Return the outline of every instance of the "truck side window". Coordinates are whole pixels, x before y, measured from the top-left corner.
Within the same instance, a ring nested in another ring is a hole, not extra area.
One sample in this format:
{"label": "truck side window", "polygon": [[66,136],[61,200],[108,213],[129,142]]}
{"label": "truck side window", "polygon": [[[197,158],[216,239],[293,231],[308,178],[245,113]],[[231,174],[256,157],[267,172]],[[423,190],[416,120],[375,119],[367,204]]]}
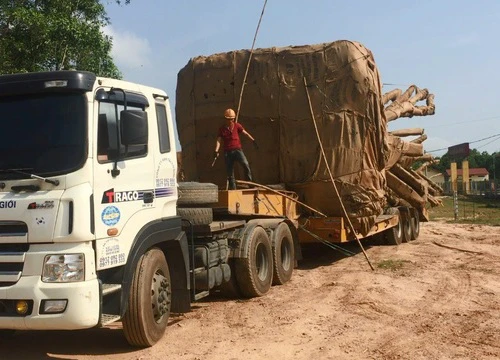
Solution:
{"label": "truck side window", "polygon": [[160,148],[160,153],[166,153],[171,151],[170,140],[169,138],[168,119],[165,106],[161,104],[156,104],[156,112],[157,116],[158,128]]}
{"label": "truck side window", "polygon": [[[124,109],[124,107],[111,102],[100,102],[99,107],[98,129],[97,142],[97,156],[99,162],[106,162],[117,158],[116,150],[120,149],[121,159],[125,159],[145,156],[147,153],[147,145],[141,145],[129,146],[127,150],[124,145],[121,144],[120,135],[118,130],[119,126],[119,118],[120,111]],[[127,106],[127,109],[144,110],[143,108],[135,106]]]}
{"label": "truck side window", "polygon": [[99,161],[104,161],[108,160],[109,151],[110,147],[109,134],[107,118],[106,114],[99,114],[98,119],[98,134],[97,155]]}

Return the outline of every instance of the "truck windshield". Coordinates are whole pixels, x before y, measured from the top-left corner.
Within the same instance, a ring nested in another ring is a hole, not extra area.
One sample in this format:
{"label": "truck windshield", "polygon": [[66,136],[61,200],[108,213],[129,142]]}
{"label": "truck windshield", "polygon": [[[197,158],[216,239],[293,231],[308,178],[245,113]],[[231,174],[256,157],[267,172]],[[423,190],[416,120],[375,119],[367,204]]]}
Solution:
{"label": "truck windshield", "polygon": [[53,93],[49,94],[42,94],[0,97],[0,171],[0,179],[18,179],[26,176],[16,171],[4,171],[10,169],[30,169],[30,172],[45,176],[61,174],[76,170],[83,165],[86,157],[87,148],[86,144],[87,134],[86,121],[87,115],[85,94],[69,93]]}

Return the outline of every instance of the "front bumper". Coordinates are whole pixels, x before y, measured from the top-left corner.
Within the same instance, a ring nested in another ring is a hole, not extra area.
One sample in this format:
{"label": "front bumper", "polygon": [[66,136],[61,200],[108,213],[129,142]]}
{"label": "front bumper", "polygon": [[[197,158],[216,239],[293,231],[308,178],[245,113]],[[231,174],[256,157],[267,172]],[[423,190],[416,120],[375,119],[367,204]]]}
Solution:
{"label": "front bumper", "polygon": [[[97,325],[99,319],[100,305],[98,280],[94,279],[82,282],[66,283],[46,283],[42,282],[40,276],[22,276],[16,284],[8,287],[0,288],[0,303],[5,300],[29,300],[33,301],[33,308],[30,315],[22,316],[18,316],[0,315],[0,329],[33,330],[68,330],[89,328]],[[68,299],[67,307],[64,312],[59,314],[40,314],[40,307],[42,300],[47,300],[50,299]]]}

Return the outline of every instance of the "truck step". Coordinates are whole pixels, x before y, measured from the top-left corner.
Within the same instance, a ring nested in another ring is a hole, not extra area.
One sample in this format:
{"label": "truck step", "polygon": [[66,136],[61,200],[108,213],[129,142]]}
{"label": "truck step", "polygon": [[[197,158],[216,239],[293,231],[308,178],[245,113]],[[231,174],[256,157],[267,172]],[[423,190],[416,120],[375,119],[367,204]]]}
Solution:
{"label": "truck step", "polygon": [[100,324],[101,326],[105,326],[116,321],[120,320],[120,316],[119,315],[107,314],[103,314],[101,315]]}
{"label": "truck step", "polygon": [[102,284],[102,295],[104,296],[117,292],[121,290],[121,284]]}
{"label": "truck step", "polygon": [[203,292],[196,293],[194,297],[195,301],[198,300],[202,299],[202,298],[206,297],[211,293],[208,291],[201,291]]}

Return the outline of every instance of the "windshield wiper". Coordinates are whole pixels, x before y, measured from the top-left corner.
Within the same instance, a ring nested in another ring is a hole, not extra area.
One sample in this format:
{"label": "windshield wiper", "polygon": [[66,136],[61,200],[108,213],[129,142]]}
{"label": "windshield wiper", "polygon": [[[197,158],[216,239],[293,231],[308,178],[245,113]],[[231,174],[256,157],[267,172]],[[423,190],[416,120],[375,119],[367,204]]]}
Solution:
{"label": "windshield wiper", "polygon": [[59,180],[55,180],[49,179],[26,171],[33,170],[29,168],[24,168],[22,169],[0,169],[0,172],[12,172],[28,176],[33,179],[41,180],[41,181],[57,186],[59,185]]}

